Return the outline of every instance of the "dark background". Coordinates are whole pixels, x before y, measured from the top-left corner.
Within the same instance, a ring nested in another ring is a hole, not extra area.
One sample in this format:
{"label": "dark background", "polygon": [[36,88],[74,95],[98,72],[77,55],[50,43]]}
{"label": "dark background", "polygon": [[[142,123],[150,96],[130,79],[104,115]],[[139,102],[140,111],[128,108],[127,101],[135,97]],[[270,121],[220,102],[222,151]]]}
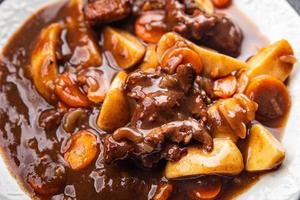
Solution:
{"label": "dark background", "polygon": [[[298,13],[300,16],[300,0],[287,0]],[[5,0],[0,0],[0,3],[4,1]]]}

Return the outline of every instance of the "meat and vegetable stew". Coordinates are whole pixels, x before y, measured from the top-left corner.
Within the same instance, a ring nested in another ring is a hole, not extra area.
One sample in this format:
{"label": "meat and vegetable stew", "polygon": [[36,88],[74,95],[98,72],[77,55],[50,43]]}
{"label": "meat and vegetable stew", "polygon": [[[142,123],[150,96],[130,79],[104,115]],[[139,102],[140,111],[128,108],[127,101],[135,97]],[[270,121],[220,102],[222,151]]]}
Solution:
{"label": "meat and vegetable stew", "polygon": [[130,199],[179,200],[230,199],[244,191],[263,174],[278,168],[285,158],[285,150],[279,141],[292,102],[285,84],[296,61],[291,45],[284,39],[270,45],[240,13],[236,9],[229,0],[68,0],[46,7],[34,15],[12,38],[4,49],[0,61],[0,141],[2,152],[13,174],[32,198],[59,200]]}

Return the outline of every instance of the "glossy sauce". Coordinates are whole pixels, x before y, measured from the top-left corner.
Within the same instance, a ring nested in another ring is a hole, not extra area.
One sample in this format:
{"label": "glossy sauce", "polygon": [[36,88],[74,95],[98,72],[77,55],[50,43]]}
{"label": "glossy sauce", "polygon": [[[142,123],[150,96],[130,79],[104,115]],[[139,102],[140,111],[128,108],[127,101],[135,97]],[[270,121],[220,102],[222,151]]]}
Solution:
{"label": "glossy sauce", "polygon": [[[30,79],[28,68],[32,48],[41,29],[54,22],[62,20],[65,16],[64,1],[43,9],[34,15],[12,38],[2,52],[0,72],[0,142],[3,155],[12,172],[30,195],[36,197],[31,188],[27,183],[28,175],[35,165],[39,165],[44,159],[64,165],[66,164],[61,154],[61,147],[72,134],[64,132],[61,126],[56,129],[46,131],[39,127],[38,122],[40,114],[46,110],[52,108],[36,91]],[[95,163],[83,170],[75,172],[66,167],[66,185],[57,195],[50,197],[39,197],[43,199],[76,199],[80,200],[99,199],[133,199],[152,199],[159,183],[168,181],[163,176],[163,165],[152,171],[141,170],[128,160],[115,165],[106,165],[102,160],[101,152]],[[245,60],[254,54],[258,49],[268,43],[266,39],[258,33],[255,26],[233,6],[227,11],[233,20],[240,19],[236,22],[242,29],[244,33],[244,42],[240,59]],[[239,194],[251,186],[259,178],[258,174],[243,173],[237,177],[224,178],[223,191],[219,199],[228,199]],[[99,112],[99,107],[86,111],[90,116],[80,123],[77,129],[89,129],[97,135],[99,142],[106,133],[98,129],[95,123]],[[187,194],[179,188],[191,188],[194,181],[186,180],[173,181],[175,188],[171,199],[187,199]],[[104,64],[100,67],[108,76],[110,80],[118,70],[109,57],[109,52],[102,55]],[[125,24],[127,30],[132,30],[131,25]],[[101,42],[99,30],[98,37]],[[278,132],[276,128],[271,131]],[[61,38],[64,41],[64,33]]]}

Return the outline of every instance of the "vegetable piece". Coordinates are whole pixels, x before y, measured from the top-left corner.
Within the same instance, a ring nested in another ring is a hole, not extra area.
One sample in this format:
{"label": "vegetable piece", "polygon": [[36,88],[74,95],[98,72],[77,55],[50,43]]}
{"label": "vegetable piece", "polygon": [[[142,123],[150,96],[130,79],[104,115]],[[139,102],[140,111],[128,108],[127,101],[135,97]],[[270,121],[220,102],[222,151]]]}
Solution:
{"label": "vegetable piece", "polygon": [[213,4],[216,8],[222,9],[226,8],[230,6],[232,2],[231,0],[212,0]]}
{"label": "vegetable piece", "polygon": [[78,83],[79,82],[88,88],[87,91],[87,98],[91,101],[95,103],[99,103],[103,102],[104,99],[107,92],[109,88],[109,83],[108,79],[106,75],[103,71],[99,69],[88,68],[82,70],[78,72],[77,79]]}
{"label": "vegetable piece", "polygon": [[235,143],[238,141],[239,137],[231,128],[230,126],[224,117],[220,112],[218,108],[219,104],[219,102],[216,103],[209,107],[208,112],[209,118],[212,123],[212,128],[211,133],[214,139],[215,138],[226,138],[230,139]]}
{"label": "vegetable piece", "polygon": [[83,130],[78,132],[70,138],[70,145],[68,149],[65,153],[64,156],[65,160],[69,163],[70,167],[74,170],[80,170],[85,168],[91,164],[96,158],[98,154],[98,148],[97,139],[95,135],[90,132],[86,130]]}
{"label": "vegetable piece", "polygon": [[155,10],[153,11],[143,12],[141,16],[136,20],[135,25],[135,31],[136,35],[144,41],[150,43],[156,43],[160,40],[161,36],[167,32],[167,28],[165,23],[164,22],[165,15],[165,11],[161,10]]}
{"label": "vegetable piece", "polygon": [[251,172],[268,170],[272,169],[276,167],[282,163],[285,157],[285,151],[281,143],[266,129],[262,125],[256,124],[252,126],[248,140],[247,149],[246,170]]}
{"label": "vegetable piece", "polygon": [[243,139],[246,137],[246,124],[253,120],[254,120],[257,107],[256,103],[252,101],[246,96],[242,94],[238,94],[231,98],[218,101],[214,104],[208,109],[209,119],[212,123],[212,134],[219,137],[222,136],[226,136],[236,141],[235,135]]}
{"label": "vegetable piece", "polygon": [[123,126],[127,123],[129,122],[130,114],[130,109],[129,105],[128,100],[122,88],[122,86],[126,80],[127,76],[126,72],[122,71],[117,74],[106,96],[100,112],[99,116],[97,120],[97,125],[98,125],[100,129],[107,131],[113,131]]}
{"label": "vegetable piece", "polygon": [[250,99],[254,101],[258,104],[257,119],[264,121],[268,121],[281,118],[287,115],[289,111],[291,104],[290,96],[286,87],[281,81],[269,75],[262,75],[253,79],[248,86],[245,93]]}
{"label": "vegetable piece", "polygon": [[59,23],[54,23],[43,29],[36,43],[32,53],[31,60],[31,67],[30,69],[33,81],[37,90],[48,102],[53,103],[57,100],[54,93],[54,82],[58,74],[58,68],[56,54],[56,46],[58,42],[60,33],[61,33],[62,27]]}
{"label": "vegetable piece", "polygon": [[66,39],[68,43],[68,48],[63,52],[64,56],[70,57],[69,61],[72,65],[83,68],[100,66],[102,62],[102,59],[95,35],[92,30],[86,22],[84,18],[83,9],[83,0],[71,0],[68,4],[66,10],[66,15],[69,16],[65,22],[67,27]]}
{"label": "vegetable piece", "polygon": [[162,64],[162,68],[166,68],[169,71],[175,72],[177,70],[172,68],[176,67],[181,64],[188,64],[188,63],[192,64],[192,65],[195,70],[197,74],[200,74],[203,68],[200,56],[194,51],[192,49],[188,48],[184,47],[186,48],[172,48],[166,51],[162,59],[161,66]]}
{"label": "vegetable piece", "polygon": [[154,71],[157,66],[159,65],[157,56],[156,51],[156,45],[150,44],[149,44],[147,48],[146,53],[144,59],[144,60],[140,66],[140,69],[143,71]]}
{"label": "vegetable piece", "polygon": [[79,87],[69,73],[66,72],[58,77],[55,82],[55,93],[59,98],[59,99],[67,105],[71,107],[88,107],[92,104],[91,103],[86,96],[80,89]]}
{"label": "vegetable piece", "polygon": [[124,69],[127,69],[134,66],[140,62],[144,55],[146,50],[144,46],[139,42],[139,40],[129,33],[121,30],[110,27],[106,27],[104,30],[103,34],[104,38],[104,49],[110,52],[116,62],[116,64],[120,67]]}
{"label": "vegetable piece", "polygon": [[208,14],[211,15],[214,13],[214,6],[211,0],[195,0],[195,2],[201,11],[203,11]]}
{"label": "vegetable piece", "polygon": [[191,49],[198,53],[201,59],[203,66],[203,75],[213,78],[218,78],[223,77],[228,75],[232,72],[244,68],[248,68],[247,64],[239,60],[233,58],[202,47],[200,47],[189,41],[185,39],[179,35],[173,32],[164,34],[161,39],[157,45],[157,53],[159,62],[161,63],[163,58],[168,49],[173,48],[186,47]]}
{"label": "vegetable piece", "polygon": [[236,92],[237,88],[237,79],[233,76],[231,75],[224,78],[219,79],[214,82],[214,95],[221,98],[228,98],[230,97]]}
{"label": "vegetable piece", "polygon": [[163,183],[159,185],[157,190],[153,198],[151,199],[154,200],[168,200],[171,195],[173,190],[173,186],[171,184],[167,183]]}
{"label": "vegetable piece", "polygon": [[231,175],[237,175],[242,171],[244,167],[242,154],[234,143],[229,139],[214,138],[214,148],[212,152],[205,152],[204,150],[197,147],[187,147],[188,151],[187,155],[183,157],[177,162],[168,162],[166,166],[165,172],[166,178],[171,179],[191,176],[204,175],[220,174]]}
{"label": "vegetable piece", "polygon": [[194,190],[193,188],[189,194],[189,197],[190,195],[191,199],[200,200],[206,200],[204,199],[210,200],[214,199],[220,194],[222,187],[222,183],[221,178],[217,177],[215,177],[211,180],[209,179],[213,178],[211,176],[207,176],[208,181],[207,184],[197,187]]}
{"label": "vegetable piece", "polygon": [[[247,63],[249,65],[248,74],[250,80],[254,78],[259,75],[267,74],[275,77],[284,82],[291,72],[294,64],[296,60],[293,55],[294,55],[293,50],[291,46],[287,40],[281,40],[277,42],[266,47],[261,49],[257,54],[250,59]],[[289,57],[291,59],[285,59]]]}

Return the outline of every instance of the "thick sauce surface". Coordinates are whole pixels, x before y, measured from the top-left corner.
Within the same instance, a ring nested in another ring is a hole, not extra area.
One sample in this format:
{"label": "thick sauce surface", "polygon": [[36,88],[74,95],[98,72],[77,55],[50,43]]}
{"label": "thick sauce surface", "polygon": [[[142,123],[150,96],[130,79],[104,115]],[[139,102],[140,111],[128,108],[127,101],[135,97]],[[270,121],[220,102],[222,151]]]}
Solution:
{"label": "thick sauce surface", "polygon": [[[43,111],[52,108],[37,92],[29,77],[28,66],[32,49],[41,29],[53,22],[57,22],[66,17],[64,3],[60,3],[41,10],[30,19],[13,37],[5,48],[2,54],[0,70],[0,142],[3,153],[12,171],[16,175],[20,182],[29,193],[36,197],[27,183],[37,167],[43,170],[50,163],[54,167],[67,166],[61,154],[61,147],[72,134],[64,132],[61,126],[47,131],[39,127],[39,117]],[[131,162],[121,162],[115,165],[107,165],[103,162],[101,152],[98,159],[86,169],[76,172],[66,167],[66,184],[57,195],[48,197],[37,196],[42,199],[51,199],[55,200],[66,199],[88,200],[93,199],[133,199],[152,199],[159,183],[168,181],[163,177],[163,166],[151,171],[139,169]],[[258,47],[264,46],[268,42],[257,31],[255,27],[234,7],[227,10],[234,20],[239,18],[237,22],[243,30],[245,39],[240,58],[245,60],[256,52]],[[231,198],[247,188],[258,179],[259,175],[244,173],[236,177],[224,179],[223,190],[220,199]],[[81,129],[89,129],[98,136],[99,142],[106,133],[100,130],[95,123],[100,109],[96,108],[92,110],[86,110],[88,117],[84,118],[76,128]],[[186,191],[181,188],[192,187],[195,181],[185,180],[173,181],[175,189],[171,199],[187,199]],[[100,68],[112,78],[118,70],[110,66],[111,61],[103,53],[103,63]],[[130,25],[124,25],[129,29]]]}

